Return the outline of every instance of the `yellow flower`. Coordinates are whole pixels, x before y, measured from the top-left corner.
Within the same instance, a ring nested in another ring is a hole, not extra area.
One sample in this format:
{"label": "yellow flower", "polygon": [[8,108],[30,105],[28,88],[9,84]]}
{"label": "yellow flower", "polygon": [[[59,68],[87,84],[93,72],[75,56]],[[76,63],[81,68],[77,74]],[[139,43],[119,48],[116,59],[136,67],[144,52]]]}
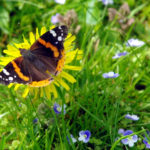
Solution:
{"label": "yellow flower", "polygon": [[[56,90],[56,86],[62,86],[67,90],[71,89],[70,88],[68,84],[64,81],[66,80],[71,83],[72,83],[76,82],[75,78],[71,75],[66,72],[65,70],[74,70],[76,71],[81,70],[81,66],[75,66],[69,65],[74,59],[79,60],[82,58],[82,50],[77,50],[79,49],[73,50],[73,43],[75,39],[75,36],[73,36],[69,33],[64,43],[64,53],[61,55],[65,56],[59,61],[60,64],[60,68],[57,69],[61,72],[56,76],[55,76],[53,81],[48,85],[44,86],[46,85],[39,87],[32,87],[29,83],[28,85],[12,83],[8,85],[9,88],[13,86],[15,91],[19,89],[17,88],[24,87],[24,91],[22,95],[22,97],[24,97],[25,98],[28,94],[30,92],[34,93],[35,97],[39,94],[40,97],[44,97],[44,92],[48,99],[49,97],[50,99],[52,93],[56,99],[58,95],[58,94]],[[5,57],[1,57],[0,60],[0,65],[5,66],[11,61],[16,58],[20,56],[21,56],[19,49],[19,48],[26,49],[30,49],[31,45],[43,34],[46,32],[46,27],[42,27],[40,33],[39,32],[37,28],[35,37],[34,35],[31,31],[29,34],[29,43],[28,41],[25,37],[23,38],[24,42],[19,44],[15,43],[14,43],[13,47],[12,45],[7,45],[7,49],[3,51],[6,55]],[[54,28],[55,27],[51,27],[50,29]],[[63,69],[62,67],[63,65]]]}

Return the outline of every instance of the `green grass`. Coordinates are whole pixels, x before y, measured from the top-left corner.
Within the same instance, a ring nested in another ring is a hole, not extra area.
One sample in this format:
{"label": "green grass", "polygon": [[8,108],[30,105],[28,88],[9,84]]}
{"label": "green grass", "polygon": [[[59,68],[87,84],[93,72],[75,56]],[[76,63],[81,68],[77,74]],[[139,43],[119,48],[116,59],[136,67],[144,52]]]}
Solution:
{"label": "green grass", "polygon": [[[83,58],[81,64],[83,69],[78,72],[72,71],[68,72],[76,78],[77,82],[73,85],[69,84],[71,90],[67,91],[63,87],[57,88],[58,94],[58,98],[51,97],[51,100],[45,97],[34,99],[34,95],[29,94],[24,100],[21,95],[22,90],[15,92],[13,88],[9,88],[3,85],[0,86],[0,114],[5,114],[0,119],[0,150],[11,149],[24,150],[28,149],[39,150],[48,150],[52,149],[59,150],[104,150],[113,149],[117,150],[128,149],[139,150],[146,149],[142,141],[146,130],[150,130],[150,50],[149,46],[150,30],[149,25],[150,19],[149,15],[150,11],[149,3],[145,0],[140,0],[137,2],[133,0],[127,0],[131,10],[129,17],[134,17],[135,23],[126,30],[121,30],[120,26],[116,21],[108,22],[108,8],[112,7],[118,10],[123,3],[123,0],[115,1],[113,5],[108,5],[106,8],[102,3],[95,0],[87,0],[89,1],[78,0],[74,2],[68,0],[65,5],[59,5],[52,1],[43,1],[33,0],[31,1],[7,0],[1,2],[0,10],[3,14],[0,24],[0,45],[1,55],[4,55],[2,51],[6,48],[8,43],[21,42],[23,34],[27,39],[29,31],[35,32],[36,27],[40,28],[45,25],[48,28],[51,24],[51,16],[57,13],[64,15],[68,10],[73,9],[77,12],[78,22],[71,25],[70,30],[76,36],[75,47],[83,50]],[[120,140],[116,141],[117,137],[121,138],[117,131],[121,128],[127,130],[131,130],[141,138],[132,149],[123,145]],[[91,136],[90,141],[86,144],[82,142],[71,143],[69,144],[66,137],[72,135],[78,139],[80,130],[87,130],[91,131]],[[54,101],[66,103],[67,107],[67,111],[65,115],[64,114],[56,115],[51,107]],[[125,42],[129,39],[134,37],[146,42],[145,46],[137,48],[129,47],[125,47]],[[119,77],[114,79],[106,79],[102,77],[102,73],[112,71],[119,73]],[[127,113],[138,115],[140,118],[137,122],[125,119]],[[129,54],[118,59],[112,59],[112,56],[121,51],[127,51]],[[75,34],[75,28],[80,25],[80,31]],[[145,88],[137,90],[137,86],[144,86]],[[35,118],[39,119],[37,123],[32,123]],[[99,39],[99,44],[95,46],[98,41]],[[78,62],[74,61],[73,65]]]}

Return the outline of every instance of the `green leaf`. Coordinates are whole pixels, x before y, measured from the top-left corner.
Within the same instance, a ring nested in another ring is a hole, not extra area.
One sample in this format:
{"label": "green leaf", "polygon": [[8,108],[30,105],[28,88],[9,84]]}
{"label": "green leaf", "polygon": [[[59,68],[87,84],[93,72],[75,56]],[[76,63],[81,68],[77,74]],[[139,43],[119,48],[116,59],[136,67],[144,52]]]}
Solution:
{"label": "green leaf", "polygon": [[8,11],[4,8],[1,6],[0,7],[0,28],[4,33],[8,33],[10,31],[8,30],[9,24],[9,20],[10,20]]}
{"label": "green leaf", "polygon": [[97,145],[101,145],[103,143],[100,139],[92,138],[90,139],[90,143],[93,143]]}

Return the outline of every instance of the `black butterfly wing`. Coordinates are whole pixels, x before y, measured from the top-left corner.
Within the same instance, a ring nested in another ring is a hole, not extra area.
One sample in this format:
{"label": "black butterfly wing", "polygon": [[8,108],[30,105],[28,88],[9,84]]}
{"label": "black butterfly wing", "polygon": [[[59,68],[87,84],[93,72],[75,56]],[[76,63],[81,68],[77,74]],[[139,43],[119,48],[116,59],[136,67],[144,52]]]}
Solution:
{"label": "black butterfly wing", "polygon": [[23,52],[27,50],[20,50],[22,55],[22,56],[15,59],[5,66],[3,70],[0,73],[0,83],[8,85],[8,84],[13,83],[18,83],[29,84],[32,86],[43,86],[50,83],[51,80],[53,79],[51,74],[55,75],[56,73],[56,69],[58,65],[58,63],[62,56],[62,52],[64,49],[63,43],[68,33],[68,30],[66,26],[59,26],[49,31],[44,34],[31,46],[30,50],[26,53]]}
{"label": "black butterfly wing", "polygon": [[24,72],[28,72],[28,74],[31,80],[31,82],[34,81],[38,81],[36,82],[50,78],[50,76],[47,72],[47,68],[45,64],[38,58],[40,57],[36,57],[38,56],[32,54],[32,57],[29,57],[25,58],[22,67],[23,65],[24,70],[27,70]]}
{"label": "black butterfly wing", "polygon": [[59,26],[49,31],[44,34],[34,43],[33,44],[30,49],[34,54],[34,50],[41,49],[38,51],[36,51],[36,53],[46,56],[55,57],[53,58],[57,58],[61,55],[59,55],[61,50],[65,49],[64,48],[63,44],[66,37],[68,33],[68,30],[66,26]]}
{"label": "black butterfly wing", "polygon": [[24,68],[23,65],[24,60],[22,56],[20,57],[19,57],[15,59],[6,65],[0,73],[0,83],[3,84],[7,85],[11,83],[21,83],[26,84],[30,82],[31,80],[28,73]]}
{"label": "black butterfly wing", "polygon": [[[42,83],[38,84],[39,83],[37,82],[44,81],[43,84],[44,86],[44,82],[50,83],[50,80],[53,78],[46,72],[46,68],[45,64],[38,59],[36,59],[36,56],[32,58],[32,60],[25,58],[22,57],[22,56],[15,59],[6,65],[0,73],[0,83],[3,84],[7,85],[11,83],[15,83],[30,84],[34,86],[40,86],[41,84]],[[34,63],[31,61],[35,61]]]}
{"label": "black butterfly wing", "polygon": [[59,60],[63,57],[62,54],[62,53],[64,49],[64,41],[68,33],[68,30],[66,26],[59,26],[49,31],[44,34],[31,46],[30,50],[32,54],[36,56],[39,61],[46,66],[46,70],[50,73],[54,75],[57,73],[56,69],[58,65]]}

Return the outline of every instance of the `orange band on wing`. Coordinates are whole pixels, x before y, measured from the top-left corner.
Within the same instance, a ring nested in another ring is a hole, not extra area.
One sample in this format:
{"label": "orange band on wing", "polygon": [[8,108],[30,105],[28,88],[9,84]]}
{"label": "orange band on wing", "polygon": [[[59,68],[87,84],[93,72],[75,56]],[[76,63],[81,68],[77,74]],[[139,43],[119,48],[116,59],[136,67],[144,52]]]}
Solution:
{"label": "orange band on wing", "polygon": [[46,86],[50,84],[50,80],[48,79],[40,81],[34,81],[29,84],[30,86],[35,87],[39,87]]}
{"label": "orange band on wing", "polygon": [[62,56],[60,60],[58,62],[56,70],[57,71],[61,72],[64,65],[65,59],[65,51],[63,51],[65,50],[61,51]]}
{"label": "orange band on wing", "polygon": [[50,48],[54,53],[54,57],[58,57],[59,56],[59,52],[57,48],[49,42],[47,42],[44,40],[40,38],[39,37],[38,42],[43,45],[47,48]]}
{"label": "orange band on wing", "polygon": [[28,77],[24,75],[23,74],[17,64],[13,61],[11,62],[15,70],[15,71],[21,79],[25,81],[29,81],[29,77]]}

